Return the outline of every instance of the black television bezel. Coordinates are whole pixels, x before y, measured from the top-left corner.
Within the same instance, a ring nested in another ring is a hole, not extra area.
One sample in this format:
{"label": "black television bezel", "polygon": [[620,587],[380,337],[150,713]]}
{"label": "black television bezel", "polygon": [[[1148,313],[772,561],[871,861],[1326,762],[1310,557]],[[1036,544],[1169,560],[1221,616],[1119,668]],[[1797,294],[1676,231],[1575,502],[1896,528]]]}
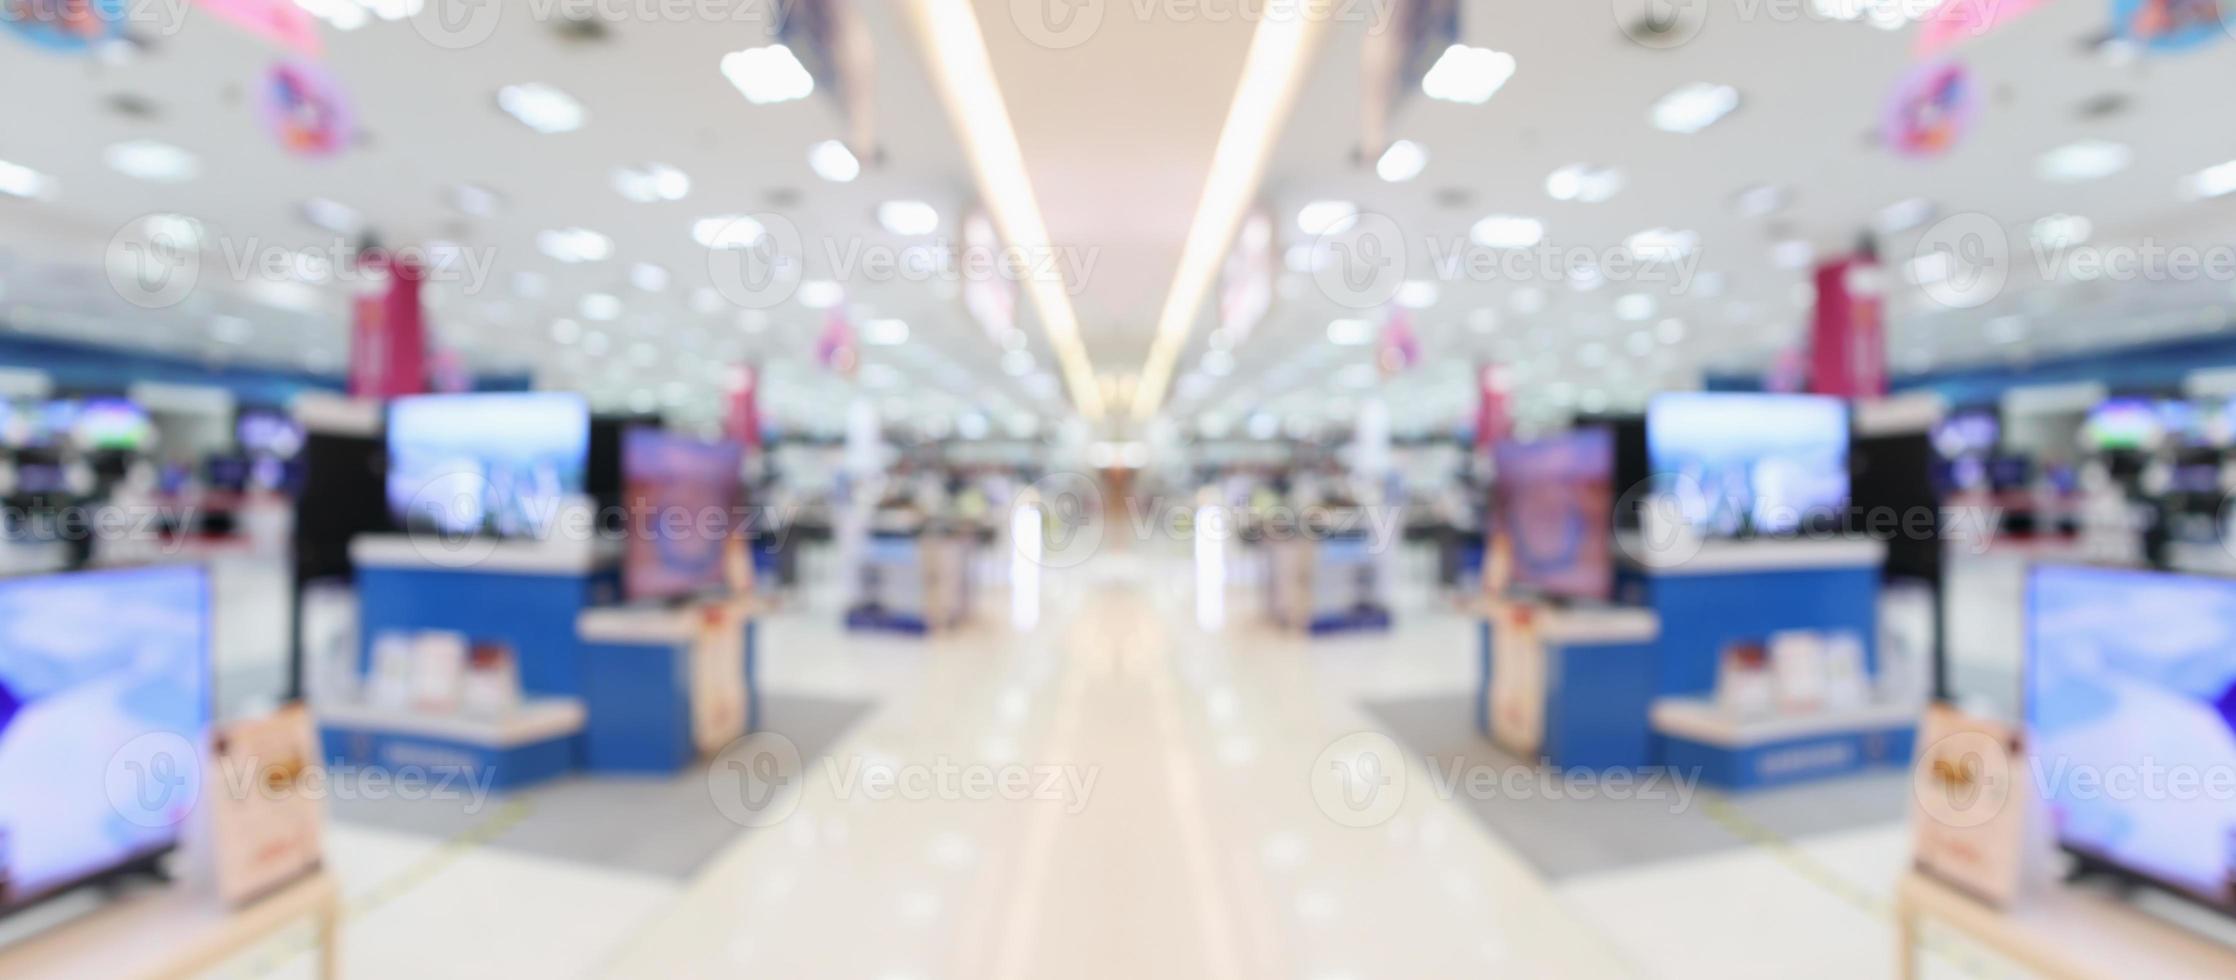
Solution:
{"label": "black television bezel", "polygon": [[[2023,603],[2021,650],[2020,718],[2030,764],[2034,749],[2035,665],[2035,627],[2038,598],[2037,578],[2046,570],[2077,569],[2152,578],[2184,578],[2223,581],[2236,587],[2236,578],[2144,568],[2119,567],[2055,562],[2035,563],[2028,568]],[[2057,849],[2078,861],[2078,873],[2108,877],[2127,884],[2152,888],[2219,915],[2236,920],[2236,885],[2225,902],[2116,860],[2095,849],[2069,841],[2052,820],[2051,830],[2057,834]],[[2048,800],[2042,800],[2046,812]]]}
{"label": "black television bezel", "polygon": [[[215,678],[214,659],[216,613],[213,580],[206,563],[185,563],[70,570],[46,575],[0,579],[0,589],[8,584],[42,578],[125,575],[192,567],[199,582],[202,602],[202,640],[199,661],[201,671],[200,726],[198,750],[206,752],[208,732],[215,721]],[[161,860],[181,848],[186,835],[183,824],[174,826],[168,840],[158,846],[138,848],[103,868],[15,898],[12,902],[0,900],[0,922],[81,889],[103,885],[140,875],[163,877]]]}

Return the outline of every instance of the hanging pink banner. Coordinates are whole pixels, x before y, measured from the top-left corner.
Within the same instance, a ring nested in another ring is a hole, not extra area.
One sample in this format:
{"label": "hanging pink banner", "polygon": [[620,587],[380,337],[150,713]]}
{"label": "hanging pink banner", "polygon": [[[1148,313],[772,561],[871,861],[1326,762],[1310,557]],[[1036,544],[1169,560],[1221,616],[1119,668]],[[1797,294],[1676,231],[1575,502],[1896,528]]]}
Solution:
{"label": "hanging pink banner", "polygon": [[213,16],[257,37],[306,57],[317,58],[323,56],[323,43],[314,17],[292,0],[198,0],[198,5]]}
{"label": "hanging pink banner", "polygon": [[368,279],[367,288],[357,294],[354,302],[349,387],[352,397],[391,398],[427,392],[428,366],[425,325],[419,290],[426,273],[416,265],[397,261],[386,251],[373,250],[360,257],[359,262]]}
{"label": "hanging pink banner", "polygon": [[356,141],[356,128],[353,110],[338,81],[320,65],[298,60],[284,60],[273,66],[266,78],[259,103],[266,126],[283,148],[295,155],[314,158],[330,157],[343,151]]}
{"label": "hanging pink banner", "polygon": [[1871,398],[1886,395],[1888,388],[1880,266],[1869,256],[1855,256],[1820,265],[1815,274],[1816,298],[1809,358],[1809,390],[1814,393],[1852,398]]}
{"label": "hanging pink banner", "polygon": [[1948,0],[1921,20],[1912,55],[1919,59],[1931,58],[1949,49],[1976,39],[2044,5],[2045,0]]}
{"label": "hanging pink banner", "polygon": [[1507,438],[1511,431],[1511,418],[1508,410],[1503,371],[1497,365],[1482,363],[1477,369],[1479,395],[1475,439],[1475,447],[1480,452],[1488,452],[1499,442]]}
{"label": "hanging pink banner", "polygon": [[731,387],[729,411],[725,423],[725,434],[729,440],[742,446],[749,452],[758,451],[762,446],[761,420],[758,408],[758,371],[754,365],[746,364],[738,367]]}
{"label": "hanging pink banner", "polygon": [[1980,101],[1978,87],[1968,70],[1958,61],[1939,61],[1918,66],[1905,73],[1889,97],[1883,113],[1882,138],[1890,150],[1907,157],[1922,158],[1942,155],[1963,140],[1976,116]]}

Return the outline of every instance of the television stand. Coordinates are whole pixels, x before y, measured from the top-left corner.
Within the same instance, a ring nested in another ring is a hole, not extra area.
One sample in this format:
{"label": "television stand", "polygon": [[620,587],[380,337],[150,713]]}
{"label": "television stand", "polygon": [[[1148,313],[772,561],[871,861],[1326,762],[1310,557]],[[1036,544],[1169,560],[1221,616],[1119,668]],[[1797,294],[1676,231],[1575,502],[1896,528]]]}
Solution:
{"label": "television stand", "polygon": [[308,917],[316,929],[316,975],[324,980],[334,979],[341,912],[339,888],[329,873],[320,870],[238,909],[227,905],[206,887],[190,882],[119,899],[76,919],[0,949],[0,975],[15,980],[40,980],[90,977],[172,980],[199,975]]}
{"label": "television stand", "polygon": [[2200,980],[2236,976],[2236,948],[2221,944],[2113,898],[2072,886],[2056,886],[2022,894],[2009,908],[1994,908],[1938,880],[1914,870],[1905,873],[1897,889],[1895,904],[1898,938],[1898,971],[1905,980],[1919,977],[1918,942],[1922,921],[1930,917],[2027,971],[2056,980],[2124,980],[2137,976],[2158,980]]}

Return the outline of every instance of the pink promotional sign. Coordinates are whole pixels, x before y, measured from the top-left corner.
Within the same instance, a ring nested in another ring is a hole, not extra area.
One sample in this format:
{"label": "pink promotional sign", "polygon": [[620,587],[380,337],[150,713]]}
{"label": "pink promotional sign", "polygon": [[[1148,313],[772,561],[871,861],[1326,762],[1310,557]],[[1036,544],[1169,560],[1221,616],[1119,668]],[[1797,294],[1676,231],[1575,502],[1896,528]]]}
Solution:
{"label": "pink promotional sign", "polygon": [[1948,0],[1922,19],[1912,55],[1920,59],[1930,58],[1958,45],[1974,40],[2044,5],[2047,0]]}
{"label": "pink promotional sign", "polygon": [[[426,273],[415,265],[397,262],[385,252],[369,253],[359,260],[372,282],[354,298],[349,386],[352,397],[384,399],[426,393],[428,365],[424,314],[419,293]],[[371,276],[375,269],[388,274],[384,276]]]}
{"label": "pink promotional sign", "polygon": [[1507,396],[1503,373],[1499,367],[1485,362],[1477,367],[1478,389],[1478,402],[1475,445],[1478,451],[1487,452],[1499,442],[1507,438],[1511,430],[1511,419],[1507,405]]}
{"label": "pink promotional sign", "polygon": [[266,126],[285,149],[298,156],[320,158],[336,155],[351,146],[356,138],[355,116],[337,80],[321,66],[300,60],[284,60],[273,66],[266,79],[259,102]]}
{"label": "pink promotional sign", "polygon": [[736,376],[731,387],[729,411],[724,425],[727,438],[751,451],[758,451],[762,445],[761,420],[758,405],[758,371],[752,364],[738,366]]}
{"label": "pink promotional sign", "polygon": [[198,5],[213,16],[267,41],[306,57],[315,58],[322,56],[323,46],[315,18],[292,0],[198,0]]}
{"label": "pink promotional sign", "polygon": [[1884,309],[1879,266],[1871,257],[1849,257],[1820,266],[1815,275],[1816,296],[1809,361],[1809,386],[1812,393],[1853,398],[1871,398],[1885,395],[1888,389],[1884,328]]}
{"label": "pink promotional sign", "polygon": [[1980,101],[1978,87],[1967,69],[1957,61],[1942,61],[1920,65],[1905,73],[1888,99],[1882,122],[1882,137],[1888,148],[1903,156],[1921,158],[1942,155],[1964,139],[1976,115]]}

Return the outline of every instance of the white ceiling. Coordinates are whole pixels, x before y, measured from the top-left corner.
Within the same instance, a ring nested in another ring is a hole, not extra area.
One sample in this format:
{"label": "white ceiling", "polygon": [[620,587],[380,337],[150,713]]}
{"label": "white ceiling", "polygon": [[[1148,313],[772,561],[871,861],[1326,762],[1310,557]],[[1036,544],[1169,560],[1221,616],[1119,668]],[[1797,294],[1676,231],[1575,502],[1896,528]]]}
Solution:
{"label": "white ceiling", "polygon": [[[390,246],[446,240],[494,255],[490,285],[471,296],[461,283],[430,287],[436,335],[484,369],[534,369],[547,384],[584,388],[611,406],[654,398],[676,416],[713,418],[729,366],[750,357],[767,364],[765,400],[777,418],[835,426],[854,384],[815,367],[811,351],[824,314],[787,302],[765,317],[695,310],[691,291],[710,284],[708,252],[690,237],[692,220],[711,214],[775,212],[795,223],[806,243],[806,278],[839,278],[855,248],[910,245],[879,228],[875,205],[893,197],[923,199],[941,210],[940,238],[958,233],[961,211],[975,198],[968,169],[899,18],[888,4],[861,4],[879,62],[876,113],[884,156],[851,185],[816,178],[806,164],[810,144],[847,135],[832,99],[753,106],[717,70],[723,53],[767,43],[765,24],[618,20],[603,43],[572,42],[529,13],[552,5],[509,6],[488,41],[459,51],[428,45],[410,22],[373,22],[350,33],[324,28],[328,65],[353,95],[366,143],[327,163],[289,158],[262,131],[251,99],[274,50],[195,9],[178,30],[122,64],[56,55],[5,38],[0,84],[19,95],[0,108],[0,157],[58,177],[61,193],[49,201],[0,200],[14,261],[6,272],[7,321],[18,328],[202,353],[213,358],[336,369],[345,347],[345,287],[245,290],[214,282],[174,309],[150,312],[121,303],[106,289],[101,255],[112,234],[148,212],[180,212],[199,220],[221,247],[334,248],[336,239],[300,218],[301,201],[325,196],[359,210]],[[866,363],[896,367],[899,381],[875,392],[893,417],[943,417],[978,409],[999,421],[1065,411],[1052,377],[1012,378],[998,366],[1002,348],[968,320],[952,284],[854,276],[846,285],[852,318],[899,317],[912,325],[910,344],[865,350]],[[557,85],[588,108],[589,124],[573,133],[539,136],[495,108],[496,89],[519,81]],[[162,185],[120,175],[103,164],[105,146],[143,136],[179,145],[200,157],[198,178]],[[693,181],[681,202],[632,204],[611,187],[612,168],[651,160],[682,168]],[[622,297],[623,316],[583,327],[609,336],[603,357],[553,341],[552,320],[575,316],[580,297],[594,291]],[[537,232],[577,225],[611,237],[612,259],[564,266],[536,249]],[[462,181],[498,190],[506,204],[495,216],[475,219],[451,209],[447,190]],[[209,321],[220,312],[248,316],[256,330],[246,343],[214,339]],[[641,261],[666,267],[672,283],[656,296],[631,288],[628,270]],[[118,95],[142,98],[157,110],[153,119],[127,118],[107,106]],[[541,296],[515,292],[519,272],[549,281]],[[204,283],[223,258],[206,252]],[[893,381],[893,373],[868,369],[860,378]]]}
{"label": "white ceiling", "polygon": [[[1798,343],[1806,318],[1805,273],[1772,262],[1773,244],[1799,238],[1824,257],[1849,247],[1883,207],[1917,195],[1933,200],[1941,215],[1979,211],[2005,227],[2014,243],[2015,277],[1998,302],[1975,310],[1945,311],[1903,283],[1890,301],[1896,367],[1911,371],[2183,334],[2228,319],[2231,283],[2037,283],[2024,250],[2029,224],[2057,211],[2090,217],[2098,244],[2148,237],[2201,245],[2236,242],[2236,197],[2190,204],[2175,192],[2180,177],[2236,156],[2236,139],[2220,124],[2236,43],[2118,66],[2084,43],[2104,32],[2106,4],[2054,3],[1959,51],[1987,95],[1971,137],[1946,157],[1923,162],[1892,156],[1873,140],[1884,98],[1911,60],[1912,31],[1888,32],[1861,23],[1742,21],[1737,12],[1780,5],[1693,5],[1709,17],[1693,41],[1669,51],[1644,48],[1624,37],[1606,4],[1464,5],[1465,41],[1513,53],[1518,72],[1485,106],[1408,99],[1392,134],[1427,146],[1429,167],[1409,184],[1384,184],[1354,155],[1359,137],[1361,23],[1336,25],[1263,185],[1285,246],[1308,240],[1293,219],[1307,201],[1342,198],[1394,219],[1409,244],[1412,277],[1437,278],[1422,241],[1464,242],[1473,222],[1491,212],[1540,218],[1551,244],[1611,250],[1636,231],[1662,226],[1698,232],[1701,270],[1721,274],[1723,292],[1657,290],[1654,319],[1632,324],[1613,315],[1620,283],[1582,294],[1549,282],[1543,313],[1519,315],[1509,303],[1515,283],[1448,278],[1436,306],[1415,315],[1428,363],[1422,370],[1364,389],[1337,383],[1336,373],[1372,357],[1370,347],[1335,348],[1324,339],[1329,319],[1360,314],[1328,299],[1307,275],[1286,275],[1273,315],[1239,351],[1234,375],[1183,381],[1172,414],[1231,422],[1257,409],[1340,418],[1368,393],[1386,394],[1403,425],[1449,424],[1472,416],[1472,362],[1493,357],[1515,364],[1522,412],[1540,422],[1581,407],[1633,406],[1656,387],[1693,385],[1702,369],[1760,370],[1778,350]],[[1743,95],[1740,110],[1698,135],[1675,135],[1649,126],[1648,107],[1671,89],[1692,81],[1731,83]],[[2034,173],[2041,152],[2086,136],[2127,142],[2136,152],[2125,172],[2079,185],[2046,183]],[[1604,204],[1554,202],[1543,188],[1548,172],[1572,162],[1620,166],[1628,186]],[[1792,204],[1770,220],[1744,217],[1732,205],[1737,191],[1762,182],[1787,187]],[[1672,316],[1686,323],[1682,342],[1630,345],[1634,334]],[[1895,272],[1917,249],[1917,230],[1884,239],[1881,252]],[[2083,103],[2106,95],[2126,98],[2126,111],[2108,119],[2083,118]],[[1989,332],[1985,324],[2016,313],[2026,319]],[[1185,364],[1200,364],[1202,330]]]}

